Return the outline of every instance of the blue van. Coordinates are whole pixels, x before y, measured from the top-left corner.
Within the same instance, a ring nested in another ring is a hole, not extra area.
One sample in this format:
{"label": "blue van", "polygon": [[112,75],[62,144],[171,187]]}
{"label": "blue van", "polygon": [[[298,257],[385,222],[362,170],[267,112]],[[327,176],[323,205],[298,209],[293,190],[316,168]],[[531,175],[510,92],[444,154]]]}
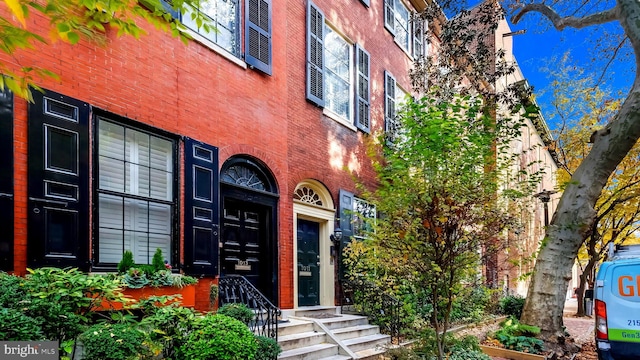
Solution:
{"label": "blue van", "polygon": [[640,245],[616,246],[611,245],[606,261],[601,264],[596,278],[595,289],[595,334],[598,356],[599,360],[640,360]]}

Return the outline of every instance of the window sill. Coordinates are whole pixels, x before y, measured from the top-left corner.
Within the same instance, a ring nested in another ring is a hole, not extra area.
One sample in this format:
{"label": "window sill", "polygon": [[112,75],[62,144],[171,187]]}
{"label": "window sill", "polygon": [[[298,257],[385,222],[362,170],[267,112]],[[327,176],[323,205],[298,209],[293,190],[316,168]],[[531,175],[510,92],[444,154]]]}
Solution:
{"label": "window sill", "polygon": [[209,40],[204,37],[198,33],[189,29],[185,30],[193,39],[195,41],[217,53],[231,62],[235,64],[244,69],[247,69],[247,64],[243,60],[228,52],[228,51]]}
{"label": "window sill", "polygon": [[396,40],[395,35],[394,37],[394,42],[402,51],[412,62],[415,61],[414,58],[408,50],[406,49]]}
{"label": "window sill", "polygon": [[353,120],[350,124],[349,121],[341,116],[330,110],[324,107],[323,111],[323,115],[335,121],[353,131],[357,131],[357,129],[353,122]]}

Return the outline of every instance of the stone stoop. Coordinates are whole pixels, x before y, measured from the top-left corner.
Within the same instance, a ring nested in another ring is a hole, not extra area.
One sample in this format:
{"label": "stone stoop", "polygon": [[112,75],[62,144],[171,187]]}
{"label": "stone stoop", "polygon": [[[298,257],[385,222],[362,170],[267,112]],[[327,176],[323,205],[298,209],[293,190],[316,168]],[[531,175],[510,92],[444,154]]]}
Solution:
{"label": "stone stoop", "polygon": [[313,307],[297,309],[288,314],[288,322],[279,325],[278,336],[278,341],[283,351],[278,357],[279,360],[345,360],[368,359],[379,359],[390,342],[390,336],[380,334],[379,327],[374,325],[370,325],[366,317],[355,315],[340,315],[337,307]]}

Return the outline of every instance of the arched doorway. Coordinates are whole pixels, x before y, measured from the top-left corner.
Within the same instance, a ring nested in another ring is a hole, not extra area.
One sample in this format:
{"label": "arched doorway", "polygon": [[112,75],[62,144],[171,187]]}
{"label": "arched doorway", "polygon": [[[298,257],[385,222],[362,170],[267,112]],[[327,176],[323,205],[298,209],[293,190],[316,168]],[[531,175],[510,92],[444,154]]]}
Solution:
{"label": "arched doorway", "polygon": [[293,195],[294,225],[294,303],[295,307],[313,306],[317,305],[330,306],[335,305],[334,294],[334,279],[335,259],[331,252],[331,245],[330,236],[333,232],[334,228],[335,210],[333,201],[326,187],[316,180],[305,180],[297,185]]}
{"label": "arched doorway", "polygon": [[247,156],[235,156],[226,161],[222,166],[220,178],[221,194],[221,222],[222,226],[220,246],[220,270],[221,276],[235,274],[244,276],[273,303],[277,304],[278,285],[277,220],[277,212],[278,192],[274,178],[264,164],[258,160]]}

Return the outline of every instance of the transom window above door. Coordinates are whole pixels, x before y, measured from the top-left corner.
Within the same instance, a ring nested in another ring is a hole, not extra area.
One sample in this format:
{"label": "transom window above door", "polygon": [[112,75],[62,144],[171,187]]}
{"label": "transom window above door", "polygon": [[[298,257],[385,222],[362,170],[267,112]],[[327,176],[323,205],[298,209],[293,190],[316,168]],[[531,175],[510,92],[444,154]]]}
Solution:
{"label": "transom window above door", "polygon": [[98,262],[106,264],[119,262],[125,249],[133,252],[135,263],[144,264],[150,263],[156,249],[160,248],[166,258],[171,264],[173,224],[173,216],[176,205],[175,176],[174,172],[176,155],[175,142],[171,140],[113,122],[103,118],[98,118],[97,131],[97,169],[97,190],[98,218],[97,222]]}

